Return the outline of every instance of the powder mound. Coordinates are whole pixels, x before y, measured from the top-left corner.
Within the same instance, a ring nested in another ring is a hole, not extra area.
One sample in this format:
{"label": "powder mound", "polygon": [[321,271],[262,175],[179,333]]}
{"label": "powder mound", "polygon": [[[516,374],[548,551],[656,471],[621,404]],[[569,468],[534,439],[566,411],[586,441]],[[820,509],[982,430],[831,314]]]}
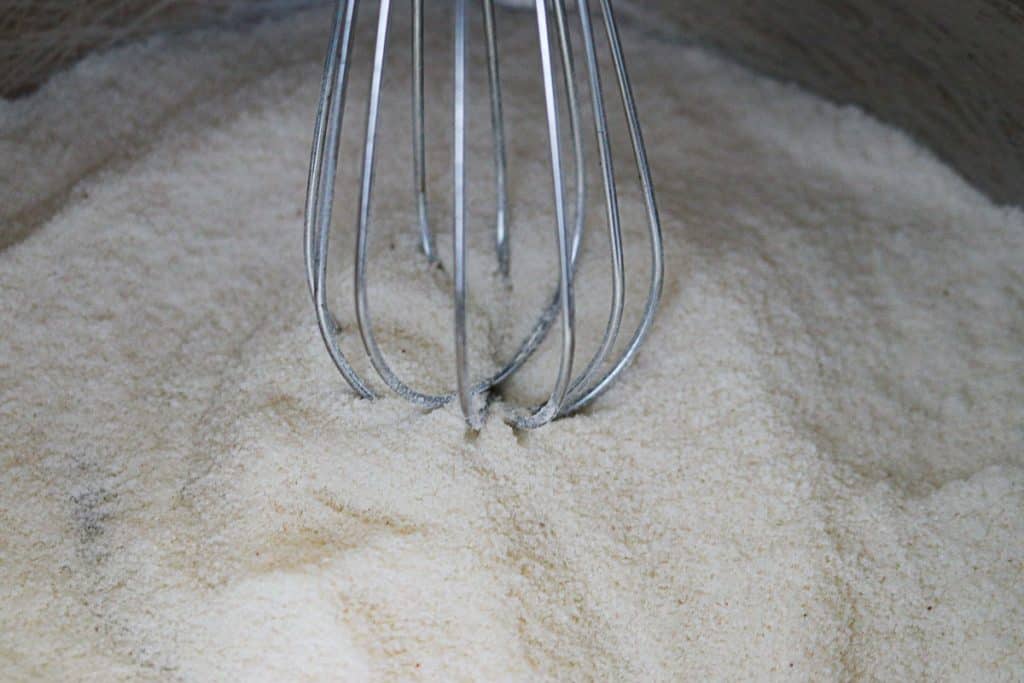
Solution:
{"label": "powder mound", "polygon": [[[0,678],[7,680],[765,680],[1014,680],[1024,669],[1024,317],[1024,214],[993,205],[896,130],[694,51],[624,31],[664,221],[667,277],[663,305],[649,341],[621,383],[582,415],[522,434],[495,420],[469,436],[455,407],[426,414],[394,397],[370,403],[352,397],[321,346],[306,292],[301,244],[301,205],[328,13],[317,11],[246,30],[185,35],[92,58],[28,98],[0,105],[0,167],[11,180],[0,188],[0,442]],[[371,294],[384,352],[419,387],[437,391],[451,385],[450,304],[444,279],[417,260],[407,142],[408,47],[396,40],[389,64],[371,254]],[[486,193],[471,205],[473,366],[480,372],[517,340],[551,289],[554,254],[547,190],[529,125],[543,118],[529,25],[501,15],[512,156],[514,298],[482,289],[493,268]],[[586,242],[580,292],[581,358],[598,343],[610,296],[600,222]],[[343,325],[350,326],[351,226],[358,162],[341,167],[329,287]],[[631,301],[642,299],[646,277],[642,197],[622,178]],[[429,141],[431,204],[439,227],[447,224],[448,140],[440,133]],[[529,403],[548,391],[557,357],[549,349],[506,390],[503,400]],[[446,131],[448,62],[428,63],[428,125]],[[471,122],[473,180],[486,189],[491,169],[485,108]],[[352,73],[366,73],[371,35],[360,35]],[[348,334],[344,347],[364,370],[359,340]],[[361,111],[366,87],[354,78],[352,112]],[[342,159],[357,160],[358,140],[344,139]],[[448,25],[447,9],[437,4],[428,19]],[[436,33],[427,48],[444,55],[446,37]],[[485,93],[483,67],[470,84]],[[395,36],[410,28],[396,15]]]}

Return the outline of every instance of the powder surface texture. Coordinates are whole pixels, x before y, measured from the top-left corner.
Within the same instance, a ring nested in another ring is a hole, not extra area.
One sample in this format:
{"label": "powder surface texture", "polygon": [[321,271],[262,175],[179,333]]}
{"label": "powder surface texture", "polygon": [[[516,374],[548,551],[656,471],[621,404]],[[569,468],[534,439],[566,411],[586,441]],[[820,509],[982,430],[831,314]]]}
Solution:
{"label": "powder surface texture", "polygon": [[[468,434],[455,406],[425,414],[397,398],[356,400],[331,364],[316,330],[302,263],[301,214],[311,131],[330,14],[318,10],[246,30],[163,38],[88,59],[30,97],[0,106],[0,679],[26,680],[319,681],[1021,680],[1024,669],[1024,214],[989,202],[905,135],[866,116],[744,71],[698,50],[656,41],[628,28],[624,34],[664,223],[667,278],[659,317],[637,361],[617,386],[584,413],[530,433],[516,433],[494,415],[478,435]],[[553,287],[555,255],[534,30],[525,14],[499,14],[509,127],[513,247],[512,297],[492,276],[489,124],[481,30],[473,32],[469,148],[474,373],[510,347]],[[439,390],[452,384],[449,285],[416,254],[409,138],[408,19],[395,15],[385,88],[371,251],[371,296],[378,337],[397,369],[420,389]],[[343,325],[345,349],[366,373],[351,311],[352,223],[373,19],[367,10],[356,50],[331,254],[330,295]],[[433,7],[427,47],[430,199],[441,253],[450,253],[450,15]],[[610,286],[593,135],[587,131],[591,218],[579,283],[580,359],[593,352],[607,316]],[[623,208],[631,324],[646,291],[648,244],[628,144],[617,108],[612,121]],[[504,393],[505,402],[539,400],[553,382],[556,354],[548,348]]]}

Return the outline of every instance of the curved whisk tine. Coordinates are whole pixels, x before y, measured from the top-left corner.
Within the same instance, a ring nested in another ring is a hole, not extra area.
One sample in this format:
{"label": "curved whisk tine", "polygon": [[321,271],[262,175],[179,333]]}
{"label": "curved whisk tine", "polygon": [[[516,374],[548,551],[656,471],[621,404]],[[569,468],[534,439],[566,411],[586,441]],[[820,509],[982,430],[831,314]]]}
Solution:
{"label": "curved whisk tine", "polygon": [[605,392],[633,360],[641,344],[649,331],[661,296],[664,277],[664,258],[661,228],[651,175],[630,81],[626,67],[620,37],[609,0],[600,0],[605,27],[628,127],[640,184],[643,193],[647,215],[652,267],[648,294],[641,320],[625,350],[610,370],[589,389],[568,403],[561,414],[570,414],[587,405]]}
{"label": "curved whisk tine", "polygon": [[308,283],[314,303],[321,336],[336,367],[355,392],[363,398],[374,398],[374,393],[352,367],[341,350],[337,339],[338,324],[327,303],[326,272],[334,186],[354,25],[356,17],[357,0],[339,0],[333,26],[317,116],[306,201],[305,257]]}
{"label": "curved whisk tine", "polygon": [[323,171],[323,155],[331,100],[337,75],[342,29],[345,20],[346,4],[338,1],[336,9],[326,57],[316,115],[308,176],[304,216],[304,258],[306,269],[308,290],[315,303],[315,275],[316,263],[315,240],[315,225],[320,209],[320,187]]}
{"label": "curved whisk tine", "polygon": [[376,145],[384,61],[386,53],[390,19],[391,0],[380,1],[367,115],[356,240],[354,282],[356,315],[359,331],[366,351],[374,368],[383,381],[394,391],[408,400],[425,408],[433,408],[443,405],[451,400],[451,395],[434,395],[418,392],[402,382],[392,370],[375,338],[368,300],[367,275],[367,258],[375,166]]}
{"label": "curved whisk tine", "polygon": [[[583,236],[586,198],[585,169],[579,110],[577,103],[571,47],[566,33],[566,39],[559,39],[563,72],[567,88],[570,135],[577,176],[575,203],[576,208],[571,249],[571,269],[574,275],[577,268]],[[560,290],[556,287],[529,331],[505,365],[491,376],[476,385],[477,392],[499,385],[513,375],[529,360],[546,338],[560,311]],[[503,130],[503,121],[498,121],[499,130]]]}
{"label": "curved whisk tine", "polygon": [[[536,0],[536,14],[539,39],[546,113],[559,260],[559,284],[558,299],[561,316],[562,339],[558,372],[554,387],[546,403],[529,415],[513,415],[511,421],[515,426],[525,429],[533,429],[550,422],[560,411],[570,385],[575,343],[575,319],[573,281],[573,261],[566,219],[564,184],[560,145],[558,103],[554,84],[555,76],[552,56],[551,37],[545,0]],[[564,13],[564,3],[560,0],[554,0],[556,11]]]}
{"label": "curved whisk tine", "polygon": [[574,401],[588,390],[588,384],[605,361],[616,342],[622,319],[624,307],[624,267],[621,228],[614,169],[609,139],[600,70],[598,63],[588,0],[577,0],[577,9],[579,16],[589,79],[596,136],[603,183],[612,270],[612,295],[609,316],[599,348],[570,389],[570,401]]}

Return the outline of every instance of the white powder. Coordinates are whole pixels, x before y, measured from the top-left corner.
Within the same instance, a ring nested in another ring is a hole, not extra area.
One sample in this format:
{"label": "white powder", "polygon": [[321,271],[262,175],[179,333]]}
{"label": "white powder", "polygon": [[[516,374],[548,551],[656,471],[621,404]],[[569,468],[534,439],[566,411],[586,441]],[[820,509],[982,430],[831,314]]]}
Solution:
{"label": "white powder", "polygon": [[[316,12],[240,34],[212,33],[161,40],[88,60],[26,100],[0,104],[0,245],[0,403],[0,679],[7,680],[836,680],[1019,680],[1024,671],[1024,214],[994,206],[907,138],[852,109],[840,108],[689,50],[625,34],[664,220],[668,280],[654,333],[626,378],[586,414],[522,435],[493,418],[478,437],[467,436],[455,407],[425,415],[395,397],[372,403],[353,398],[321,346],[305,288],[299,215],[328,14]],[[395,362],[426,389],[449,383],[449,312],[444,283],[415,257],[409,166],[406,22],[396,18],[382,142],[372,276],[380,339]],[[522,45],[504,64],[513,154],[517,321],[524,321],[550,285],[554,251],[538,126],[541,112],[528,17],[503,17],[503,46]],[[448,61],[441,32],[430,36],[431,180],[437,225],[447,228]],[[492,265],[487,231],[489,150],[486,104],[473,113],[473,258],[478,294]],[[331,286],[339,313],[349,320],[350,214],[357,167],[342,168]],[[581,294],[584,358],[605,319],[602,226],[595,220]],[[628,157],[620,157],[633,303],[643,294],[646,243]],[[351,127],[361,126],[369,33],[365,30],[353,73]],[[553,377],[550,354],[516,382],[511,394],[541,396]],[[475,329],[501,329],[502,308],[481,295],[474,304]],[[484,93],[478,39],[473,86]]]}

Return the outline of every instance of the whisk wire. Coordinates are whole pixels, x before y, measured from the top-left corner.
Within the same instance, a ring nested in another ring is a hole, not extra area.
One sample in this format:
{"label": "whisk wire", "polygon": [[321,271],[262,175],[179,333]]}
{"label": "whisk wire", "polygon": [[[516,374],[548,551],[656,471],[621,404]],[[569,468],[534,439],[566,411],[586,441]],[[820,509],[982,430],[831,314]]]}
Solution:
{"label": "whisk wire", "polygon": [[466,301],[467,294],[466,271],[465,198],[465,115],[466,81],[466,0],[456,0],[455,6],[453,78],[454,88],[453,121],[453,263],[454,315],[457,391],[461,410],[470,426],[476,428],[480,423],[479,411],[474,404],[468,359],[467,340]]}
{"label": "whisk wire", "polygon": [[609,316],[600,346],[583,371],[570,387],[570,400],[575,401],[588,390],[587,385],[605,361],[614,346],[621,324],[624,308],[625,280],[620,217],[604,100],[599,66],[597,57],[589,6],[587,0],[577,0],[577,11],[579,15],[591,95],[596,137],[603,183],[612,270],[612,298]]}
{"label": "whisk wire", "polygon": [[[599,0],[601,7],[608,41],[631,142],[635,162],[646,209],[651,256],[651,272],[648,293],[641,320],[625,350],[609,371],[588,390],[568,403],[561,414],[566,415],[579,410],[603,394],[631,363],[650,329],[663,290],[664,270],[663,243],[660,222],[652,179],[631,85],[625,63],[621,41],[611,5],[609,0]],[[586,0],[581,4],[586,7]]]}
{"label": "whisk wire", "polygon": [[[650,326],[663,287],[663,256],[660,225],[647,159],[620,40],[609,0],[599,1],[646,210],[652,269],[643,316],[624,351],[603,375],[598,372],[606,364],[620,332],[624,309],[625,281],[621,221],[605,105],[588,0],[577,0],[602,178],[612,275],[611,307],[599,347],[578,376],[573,375],[576,334],[574,282],[585,228],[586,172],[575,70],[565,0],[536,0],[534,7],[539,45],[558,260],[558,286],[510,360],[494,374],[473,384],[468,357],[467,306],[466,162],[467,68],[467,0],[455,0],[453,51],[453,253],[454,334],[457,383],[455,393],[424,394],[403,383],[392,370],[375,338],[368,296],[367,267],[381,92],[390,23],[391,0],[380,0],[368,101],[357,219],[354,279],[356,324],[372,367],[390,389],[421,407],[436,408],[458,397],[464,417],[473,429],[482,425],[488,392],[516,373],[540,346],[556,320],[561,320],[558,371],[546,402],[529,412],[507,412],[505,419],[519,428],[534,428],[582,408],[601,395],[632,361]],[[334,188],[358,0],[338,0],[325,66],[315,124],[306,199],[304,241],[307,281],[316,309],[318,325],[333,362],[358,396],[373,398],[375,394],[349,363],[339,346],[340,325],[327,304],[327,260]],[[509,276],[507,162],[494,0],[482,0],[495,175],[494,237],[499,274]],[[412,64],[413,176],[421,247],[429,263],[437,260],[427,198],[424,111],[424,0],[412,0]],[[575,201],[570,215],[565,179],[557,79],[563,84],[574,173]],[[553,53],[557,43],[560,70]]]}
{"label": "whisk wire", "polygon": [[309,277],[320,333],[331,357],[339,371],[354,391],[362,398],[374,398],[374,393],[351,366],[341,350],[338,341],[339,326],[327,303],[326,275],[329,234],[338,151],[353,34],[356,17],[356,0],[339,0],[334,23],[318,112],[313,151],[311,157],[310,182],[307,197],[305,222],[307,273]]}
{"label": "whisk wire", "polygon": [[424,13],[423,0],[412,0],[412,68],[413,90],[412,94],[413,116],[414,175],[417,203],[417,210],[421,239],[421,247],[429,262],[434,263],[437,259],[429,217],[427,197],[424,119]]}
{"label": "whisk wire", "polygon": [[494,7],[494,0],[482,0],[487,55],[495,172],[495,243],[499,272],[506,279],[510,273],[510,250],[507,227],[508,213],[507,180],[507,164],[503,107],[502,102]]}
{"label": "whisk wire", "polygon": [[[573,278],[573,263],[567,225],[559,123],[559,107],[554,83],[555,79],[548,12],[545,0],[536,0],[536,11],[546,115],[559,265],[558,297],[561,321],[561,345],[558,371],[554,387],[546,403],[528,416],[513,415],[514,424],[520,428],[531,429],[545,424],[558,414],[566,395],[572,376],[572,368],[575,345],[575,332]],[[565,44],[562,40],[562,53],[565,60],[565,79],[568,84],[572,80],[571,63]],[[554,0],[555,13],[564,12],[563,0]],[[564,34],[564,26],[556,20],[560,34]],[[583,236],[580,230],[576,235],[577,241]]]}
{"label": "whisk wire", "polygon": [[376,372],[389,388],[408,400],[425,408],[436,408],[450,401],[452,396],[426,394],[413,389],[403,382],[392,370],[376,340],[368,300],[367,273],[367,256],[371,215],[381,92],[391,13],[391,0],[381,0],[380,2],[367,113],[363,163],[357,225],[354,276],[355,306],[358,328],[366,351]]}

